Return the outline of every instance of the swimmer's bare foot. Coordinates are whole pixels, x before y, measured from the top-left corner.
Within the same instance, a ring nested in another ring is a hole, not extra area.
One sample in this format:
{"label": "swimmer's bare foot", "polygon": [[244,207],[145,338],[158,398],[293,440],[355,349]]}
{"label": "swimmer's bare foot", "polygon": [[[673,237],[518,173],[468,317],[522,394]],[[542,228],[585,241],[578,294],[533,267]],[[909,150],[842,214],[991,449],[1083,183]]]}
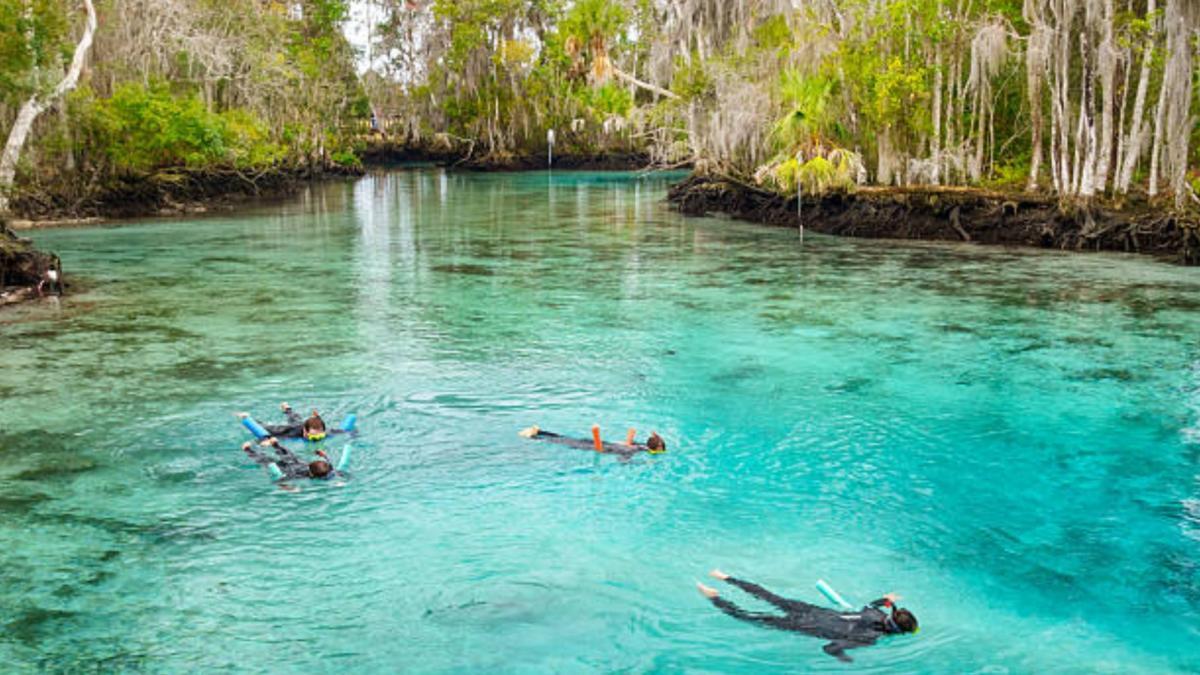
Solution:
{"label": "swimmer's bare foot", "polygon": [[286,402],[282,402],[280,405],[281,411],[285,412],[285,413],[291,410],[291,406]]}
{"label": "swimmer's bare foot", "polygon": [[251,442],[247,441],[242,446],[243,451],[249,453],[251,452],[252,444]]}
{"label": "swimmer's bare foot", "polygon": [[299,492],[300,488],[299,487],[287,484],[279,484],[279,488],[285,491],[292,492]]}
{"label": "swimmer's bare foot", "polygon": [[701,583],[697,582],[697,588],[702,595],[709,599],[716,599],[719,595],[718,591]]}
{"label": "swimmer's bare foot", "polygon": [[712,578],[724,581],[728,579],[729,575],[718,569],[712,569],[709,574]]}
{"label": "swimmer's bare foot", "polygon": [[522,430],[517,434],[521,437],[526,438],[533,438],[537,436],[540,430],[538,426],[535,425],[528,428]]}

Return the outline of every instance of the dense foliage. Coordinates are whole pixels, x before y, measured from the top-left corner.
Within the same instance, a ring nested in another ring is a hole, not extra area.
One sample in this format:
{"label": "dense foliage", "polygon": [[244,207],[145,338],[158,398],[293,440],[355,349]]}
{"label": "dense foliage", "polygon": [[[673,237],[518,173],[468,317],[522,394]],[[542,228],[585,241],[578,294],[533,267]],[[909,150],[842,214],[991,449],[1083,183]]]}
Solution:
{"label": "dense foliage", "polygon": [[1125,193],[1137,185],[1189,201],[1196,162],[1198,98],[1195,85],[1200,6],[1192,0],[495,0],[372,0],[385,17],[376,35],[372,93],[397,131],[415,143],[431,137],[465,138],[490,153],[541,152],[549,129],[573,151],[644,147],[665,163],[686,160],[789,190],[799,181],[817,188],[864,181],[886,184],[997,184],[1055,191],[1066,198]]}
{"label": "dense foliage", "polygon": [[[350,152],[360,121],[367,118],[370,109],[355,69],[354,52],[341,32],[349,10],[349,0],[304,0],[296,3],[264,0],[96,0],[99,23],[82,86],[55,106],[59,114],[41,115],[21,162],[20,181],[25,185],[96,185],[110,176],[145,174],[172,167],[242,169],[357,161]],[[8,129],[24,100],[54,86],[71,56],[82,16],[76,0],[0,0],[0,129]]]}
{"label": "dense foliage", "polygon": [[[355,161],[352,150],[373,111],[389,138],[405,144],[491,158],[545,153],[551,131],[561,153],[646,152],[663,165],[687,162],[785,192],[846,187],[861,183],[1001,186],[1054,192],[1064,198],[1122,197],[1132,191],[1173,197],[1177,207],[1195,202],[1200,87],[1196,87],[1200,2],[1187,0],[97,0],[101,21],[81,89],[41,118],[21,168],[26,184],[65,180],[92,185],[97,177],[178,166],[248,168]],[[79,29],[78,0],[0,0],[0,129],[11,123],[22,101],[47,90],[60,77]],[[355,54],[341,33],[352,9],[369,9],[368,73],[356,75]]]}

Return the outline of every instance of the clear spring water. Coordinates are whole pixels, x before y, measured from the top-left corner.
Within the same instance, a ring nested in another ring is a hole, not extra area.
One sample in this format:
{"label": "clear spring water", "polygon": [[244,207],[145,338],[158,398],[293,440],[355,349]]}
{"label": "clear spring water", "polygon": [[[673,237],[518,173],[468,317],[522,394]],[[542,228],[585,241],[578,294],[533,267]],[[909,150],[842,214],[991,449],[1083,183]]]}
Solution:
{"label": "clear spring water", "polygon": [[[8,669],[195,671],[503,672],[857,670],[931,672],[1168,672],[1200,669],[1200,272],[1141,259],[827,238],[717,219],[682,219],[663,205],[666,180],[602,174],[469,175],[417,169],[317,188],[298,199],[227,216],[35,232],[92,289],[73,298],[0,313],[0,661]],[[897,590],[922,621],[922,633],[856,651],[853,667],[824,656],[819,640],[739,623],[708,606],[693,586],[714,565],[812,602],[818,576],[858,603]],[[361,418],[352,481],[281,492],[241,456],[237,409],[273,420],[280,400]],[[664,434],[670,452],[629,462],[517,438],[526,424],[584,436],[595,421],[616,438],[630,425]]]}

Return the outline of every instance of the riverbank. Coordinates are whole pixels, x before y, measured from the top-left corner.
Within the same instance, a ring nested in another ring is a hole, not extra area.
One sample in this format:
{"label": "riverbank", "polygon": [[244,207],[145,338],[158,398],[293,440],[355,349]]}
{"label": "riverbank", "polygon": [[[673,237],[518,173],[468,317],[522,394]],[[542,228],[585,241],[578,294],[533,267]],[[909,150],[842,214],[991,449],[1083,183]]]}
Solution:
{"label": "riverbank", "polygon": [[195,214],[234,208],[250,199],[290,195],[311,181],[361,176],[363,171],[360,167],[326,166],[292,166],[246,171],[229,168],[207,169],[172,168],[145,175],[127,175],[110,178],[101,185],[78,188],[66,186],[43,190],[26,187],[14,198],[12,205],[13,219],[10,223],[14,230],[45,224],[82,224],[108,219]]}
{"label": "riverbank", "polygon": [[[287,196],[297,191],[302,185],[316,181],[360,176],[368,169],[387,169],[426,163],[467,171],[534,171],[547,169],[547,156],[522,154],[474,155],[464,148],[442,150],[432,147],[403,146],[384,142],[368,142],[358,154],[362,167],[279,167],[258,171],[174,168],[147,175],[129,175],[111,178],[102,186],[43,189],[24,187],[13,200],[10,227],[17,230],[48,226],[93,224],[108,219],[187,215],[234,209],[248,200]],[[652,167],[651,157],[644,153],[565,154],[553,157],[553,169],[607,171],[641,170]]]}
{"label": "riverbank", "polygon": [[30,241],[16,236],[7,226],[4,221],[0,220],[0,307],[22,302],[39,296],[39,284],[49,280],[57,281],[59,291],[62,285],[62,274],[61,263],[57,255],[36,250]]}
{"label": "riverbank", "polygon": [[[1025,246],[1066,250],[1131,252],[1153,255],[1182,264],[1200,264],[1200,224],[1195,217],[1184,217],[1152,208],[1147,204],[1133,204],[1120,210],[1102,206],[1072,210],[1064,209],[1057,200],[1046,196],[951,187],[919,187],[910,188],[861,187],[852,192],[838,192],[804,198],[801,210],[807,231],[850,237],[969,242],[983,244]],[[694,175],[670,188],[668,199],[680,212],[689,215],[720,213],[751,222],[791,227],[799,226],[797,201],[729,178]]]}
{"label": "riverbank", "polygon": [[551,158],[547,152],[529,153],[502,153],[486,154],[478,151],[468,143],[448,142],[415,146],[397,143],[377,137],[368,139],[358,154],[365,166],[387,168],[414,163],[427,162],[450,168],[478,171],[535,171],[549,168],[565,170],[618,171],[640,170],[652,167],[653,161],[648,153],[636,151],[621,151],[586,153],[572,152],[556,153]]}

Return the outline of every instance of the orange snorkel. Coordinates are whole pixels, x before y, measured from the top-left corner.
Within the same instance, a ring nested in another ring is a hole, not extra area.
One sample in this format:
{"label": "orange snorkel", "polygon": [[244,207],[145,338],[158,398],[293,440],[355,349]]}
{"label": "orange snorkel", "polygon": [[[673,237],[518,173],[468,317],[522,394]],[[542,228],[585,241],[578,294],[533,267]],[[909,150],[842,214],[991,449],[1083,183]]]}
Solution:
{"label": "orange snorkel", "polygon": [[594,424],[592,427],[592,436],[594,448],[597,452],[604,452],[603,443],[601,439],[600,429],[599,425]]}

